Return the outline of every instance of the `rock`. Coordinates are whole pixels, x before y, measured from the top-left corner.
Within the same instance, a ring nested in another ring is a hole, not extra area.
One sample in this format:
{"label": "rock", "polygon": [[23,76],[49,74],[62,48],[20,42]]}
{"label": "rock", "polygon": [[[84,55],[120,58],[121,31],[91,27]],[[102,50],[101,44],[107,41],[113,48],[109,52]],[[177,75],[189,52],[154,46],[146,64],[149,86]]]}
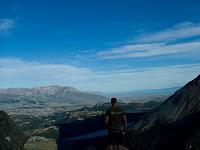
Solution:
{"label": "rock", "polygon": [[32,136],[34,137],[30,137],[28,141],[29,142],[41,141],[45,142],[49,140],[48,139],[44,137],[38,136]]}
{"label": "rock", "polygon": [[10,142],[11,142],[11,138],[8,136],[9,137],[5,137],[5,141]]}
{"label": "rock", "polygon": [[0,150],[23,150],[23,146],[25,142],[26,139],[24,134],[18,131],[18,130],[15,124],[12,120],[4,111],[0,111]]}

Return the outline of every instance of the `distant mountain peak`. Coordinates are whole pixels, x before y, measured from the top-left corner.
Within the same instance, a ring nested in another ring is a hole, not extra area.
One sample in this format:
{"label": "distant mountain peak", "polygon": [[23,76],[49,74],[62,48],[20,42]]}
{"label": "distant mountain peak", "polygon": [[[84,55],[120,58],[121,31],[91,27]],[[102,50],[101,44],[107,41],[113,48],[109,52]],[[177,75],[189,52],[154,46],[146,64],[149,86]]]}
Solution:
{"label": "distant mountain peak", "polygon": [[[93,93],[87,93],[83,91],[79,91],[79,90],[73,87],[69,86],[65,86],[49,85],[50,86],[46,86],[31,88],[16,88],[0,89],[0,102],[3,104],[11,104],[15,102],[21,106],[21,105],[42,106],[45,104],[47,105],[51,105],[51,102],[55,107],[55,103],[70,104],[80,104],[84,105],[89,104],[95,104],[99,102],[103,102],[107,101],[107,98],[103,96]],[[16,104],[13,105],[17,106]]]}
{"label": "distant mountain peak", "polygon": [[48,94],[53,95],[57,93],[59,91],[72,92],[76,92],[80,91],[75,88],[70,86],[64,86],[52,85],[48,85],[50,86],[45,86],[30,88],[14,88],[0,89],[0,94],[5,94],[22,95],[27,95],[44,94]]}
{"label": "distant mountain peak", "polygon": [[64,88],[66,92],[66,90],[70,92],[81,92],[79,90],[73,87],[69,86],[65,86]]}

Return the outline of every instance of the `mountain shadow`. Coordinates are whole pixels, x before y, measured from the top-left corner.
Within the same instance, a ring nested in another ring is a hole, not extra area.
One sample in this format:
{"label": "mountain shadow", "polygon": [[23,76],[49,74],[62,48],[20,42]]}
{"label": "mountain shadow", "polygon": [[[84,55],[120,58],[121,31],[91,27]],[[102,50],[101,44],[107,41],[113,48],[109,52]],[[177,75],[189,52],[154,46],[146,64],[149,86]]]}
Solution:
{"label": "mountain shadow", "polygon": [[[105,117],[106,116],[102,115],[101,116],[97,116],[92,118],[88,118],[82,121],[75,121],[70,123],[56,124],[59,128],[60,136],[58,140],[57,141],[58,146],[58,150],[89,150],[87,149],[94,150],[104,150],[106,147],[107,143],[106,136],[107,134],[105,125],[104,120],[105,122]],[[126,113],[127,117],[128,123],[134,122],[140,120],[140,118],[145,113]]]}

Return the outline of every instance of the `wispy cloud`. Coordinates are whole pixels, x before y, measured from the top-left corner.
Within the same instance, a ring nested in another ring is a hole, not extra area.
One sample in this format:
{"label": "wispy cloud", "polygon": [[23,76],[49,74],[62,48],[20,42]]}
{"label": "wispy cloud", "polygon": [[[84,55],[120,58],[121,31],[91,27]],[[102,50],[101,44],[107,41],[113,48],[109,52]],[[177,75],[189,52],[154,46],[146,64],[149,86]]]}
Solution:
{"label": "wispy cloud", "polygon": [[5,88],[6,87],[30,87],[48,85],[52,84],[63,85],[67,85],[74,86],[82,90],[97,90],[105,92],[131,91],[142,89],[156,89],[170,87],[181,86],[199,74],[200,64],[193,64],[179,65],[160,67],[143,68],[139,69],[119,70],[106,72],[94,71],[88,68],[82,68],[69,65],[65,64],[52,64],[37,62],[27,62],[20,59],[6,58],[0,58],[0,86]]}
{"label": "wispy cloud", "polygon": [[200,42],[189,42],[187,43],[170,44],[162,43],[147,44],[143,44],[127,45],[123,46],[109,50],[98,52],[97,55],[102,58],[107,59],[129,58],[142,57],[146,57],[162,55],[179,53],[192,52],[199,52],[200,44]]}
{"label": "wispy cloud", "polygon": [[89,87],[95,86],[101,90],[116,91],[130,91],[148,89],[158,89],[182,86],[186,83],[191,80],[199,74],[200,64],[189,64],[184,65],[176,65],[170,66],[154,67],[139,69],[121,70],[110,72],[108,72],[96,73],[93,79],[91,80],[94,82],[90,82],[84,83]]}
{"label": "wispy cloud", "polygon": [[139,35],[135,40],[135,44],[124,45],[122,46],[101,51],[97,53],[97,56],[103,59],[111,59],[126,58],[147,57],[148,57],[171,54],[184,53],[199,52],[200,45],[200,41],[194,41],[188,40],[180,42],[179,39],[187,39],[193,37],[200,37],[200,23],[197,23],[186,22],[175,25],[171,28],[164,30],[148,34]]}
{"label": "wispy cloud", "polygon": [[179,24],[178,24],[170,28],[163,30],[152,33],[147,33],[139,36],[136,40],[138,42],[154,42],[171,41],[181,39],[189,38],[193,37],[200,36],[200,23],[184,22]]}
{"label": "wispy cloud", "polygon": [[11,19],[5,18],[1,18],[0,21],[0,32],[9,32],[9,30],[13,28],[15,24],[15,21]]}

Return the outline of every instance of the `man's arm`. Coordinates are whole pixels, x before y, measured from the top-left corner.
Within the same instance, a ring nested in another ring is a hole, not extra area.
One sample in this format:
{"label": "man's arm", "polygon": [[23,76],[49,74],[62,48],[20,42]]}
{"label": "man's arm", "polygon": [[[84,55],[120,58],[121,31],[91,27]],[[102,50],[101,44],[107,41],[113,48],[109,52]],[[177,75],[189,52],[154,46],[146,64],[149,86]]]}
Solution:
{"label": "man's arm", "polygon": [[107,126],[109,121],[109,116],[107,114],[106,116],[106,119],[105,120]]}
{"label": "man's arm", "polygon": [[108,127],[109,119],[109,110],[110,109],[106,110],[106,115],[105,122]]}
{"label": "man's arm", "polygon": [[127,118],[125,114],[123,115],[124,125],[126,129],[127,126]]}

